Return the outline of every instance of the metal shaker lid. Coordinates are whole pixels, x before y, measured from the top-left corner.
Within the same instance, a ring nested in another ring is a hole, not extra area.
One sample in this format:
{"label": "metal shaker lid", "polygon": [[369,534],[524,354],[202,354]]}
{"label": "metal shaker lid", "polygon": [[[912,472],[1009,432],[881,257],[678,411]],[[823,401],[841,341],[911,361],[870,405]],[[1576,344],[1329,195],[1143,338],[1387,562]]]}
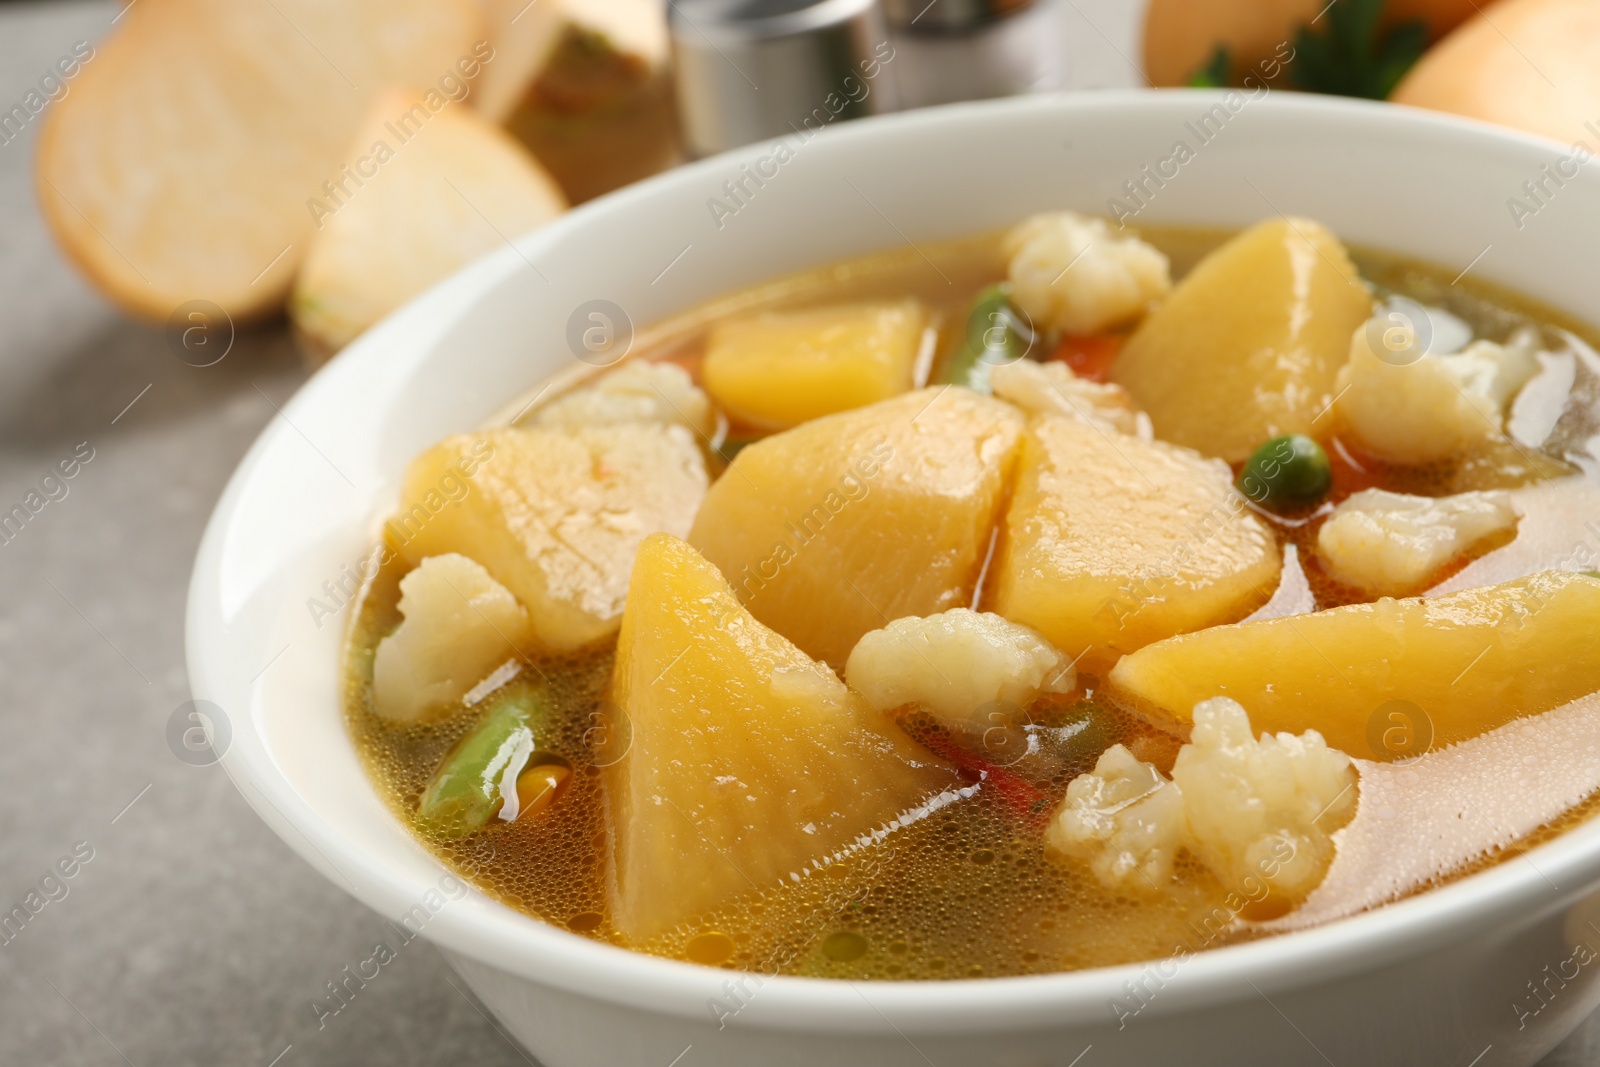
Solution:
{"label": "metal shaker lid", "polygon": [[883,0],[884,11],[890,24],[896,29],[932,33],[961,31],[992,22],[1029,7],[1035,0]]}
{"label": "metal shaker lid", "polygon": [[678,105],[688,151],[699,157],[770,137],[783,136],[859,116],[894,110],[892,81],[879,73],[894,53],[876,0],[668,0]]}

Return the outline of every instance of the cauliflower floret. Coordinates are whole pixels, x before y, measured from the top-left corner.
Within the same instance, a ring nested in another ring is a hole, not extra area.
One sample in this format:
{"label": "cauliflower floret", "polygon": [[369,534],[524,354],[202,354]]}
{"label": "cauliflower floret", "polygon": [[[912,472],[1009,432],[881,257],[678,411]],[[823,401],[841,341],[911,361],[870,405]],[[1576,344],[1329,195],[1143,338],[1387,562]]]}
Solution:
{"label": "cauliflower floret", "polygon": [[1486,397],[1492,402],[1494,414],[1501,417],[1522,387],[1540,372],[1540,364],[1537,355],[1540,349],[1537,331],[1529,329],[1518,333],[1505,345],[1483,340],[1474,341],[1458,352],[1441,355],[1439,359],[1470,395]]}
{"label": "cauliflower floret", "polygon": [[1341,582],[1374,595],[1404,595],[1422,588],[1429,577],[1450,561],[1488,537],[1516,527],[1519,517],[1505,491],[1469,492],[1438,499],[1371,489],[1354,494],[1338,505],[1318,532],[1318,553],[1331,575]]}
{"label": "cauliflower floret", "polygon": [[1237,702],[1220,697],[1196,705],[1191,742],[1180,749],[1170,781],[1118,744],[1103,753],[1093,772],[1074,779],[1046,831],[1046,845],[1054,851],[1087,860],[1103,885],[1149,893],[1163,890],[1180,847],[1205,864],[1228,889],[1251,901],[1303,899],[1323,876],[1335,850],[1330,835],[1354,812],[1356,773],[1347,755],[1329,748],[1317,732],[1253,736],[1247,714]]}
{"label": "cauliflower floret", "polygon": [[1002,251],[1007,258],[1012,301],[1042,327],[1076,335],[1092,334],[1140,317],[1151,303],[1167,294],[1171,287],[1168,257],[1138,238],[1114,236],[1103,219],[1062,212],[1034,215],[1013,228],[1004,240]]}
{"label": "cauliflower floret", "polygon": [[1032,630],[997,615],[960,608],[927,617],[905,617],[862,636],[846,660],[846,681],[877,708],[885,711],[915,702],[943,720],[986,727],[993,725],[990,714],[1022,709],[1043,693],[1070,693],[1076,686],[1075,670],[1065,656]]}
{"label": "cauliflower floret", "polygon": [[635,360],[601,377],[594,384],[560,397],[537,411],[532,421],[534,425],[567,428],[589,425],[642,422],[685,425],[708,437],[713,432],[715,420],[708,395],[695,385],[687,372],[676,364]]}
{"label": "cauliflower floret", "polygon": [[1430,352],[1437,354],[1459,353],[1473,341],[1472,327],[1464,320],[1445,309],[1435,306],[1420,306],[1427,317],[1431,336]]}
{"label": "cauliflower floret", "polygon": [[453,553],[427,557],[400,581],[402,623],[379,643],[374,659],[373,710],[394,722],[415,722],[459,699],[492,669],[514,656],[528,634],[529,618],[521,604],[478,563],[465,556]]}
{"label": "cauliflower floret", "polygon": [[1321,879],[1335,851],[1330,835],[1354,812],[1357,776],[1348,755],[1328,747],[1319,732],[1264,734],[1254,739],[1247,713],[1236,701],[1217,697],[1196,705],[1191,740],[1178,754],[1172,776],[1184,796],[1185,846],[1230,888],[1258,897],[1252,887],[1265,883],[1279,898],[1302,899]]}
{"label": "cauliflower floret", "polygon": [[1450,458],[1502,433],[1505,409],[1518,390],[1539,371],[1537,333],[1525,330],[1505,345],[1479,340],[1452,354],[1430,352],[1408,363],[1396,364],[1380,358],[1369,344],[1370,323],[1355,331],[1348,363],[1339,371],[1336,406],[1341,423],[1358,445],[1382,459],[1403,463],[1424,463]]}
{"label": "cauliflower floret", "polygon": [[1151,765],[1140,761],[1120,743],[1103,752],[1092,773],[1079,775],[1069,784],[1065,800],[1046,830],[1046,847],[1087,861],[1101,883],[1111,888],[1124,887],[1143,894],[1160,890],[1171,878],[1173,865],[1185,832],[1182,791]]}
{"label": "cauliflower floret", "polygon": [[1022,359],[995,366],[989,375],[993,394],[1033,414],[1073,417],[1103,430],[1148,437],[1148,419],[1142,420],[1128,393],[1121,386],[1093,382],[1078,378],[1066,364],[1056,361],[1042,363]]}

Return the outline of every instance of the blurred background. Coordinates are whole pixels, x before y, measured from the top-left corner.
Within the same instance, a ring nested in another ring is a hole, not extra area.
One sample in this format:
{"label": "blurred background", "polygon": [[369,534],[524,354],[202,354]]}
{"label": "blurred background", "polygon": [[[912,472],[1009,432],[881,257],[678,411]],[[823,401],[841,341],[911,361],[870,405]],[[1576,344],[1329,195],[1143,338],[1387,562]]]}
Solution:
{"label": "blurred background", "polygon": [[[249,810],[203,745],[192,744],[181,628],[189,568],[209,509],[249,444],[316,367],[383,315],[461,265],[587,199],[697,156],[898,109],[1021,92],[1189,85],[1389,98],[1505,123],[1560,139],[1600,143],[1594,0],[1353,0],[861,0],[808,20],[804,1],[675,0],[668,12],[651,0],[162,0],[0,0],[0,514],[20,514],[0,536],[0,912],[27,912],[0,935],[0,1064],[517,1064],[526,1062],[425,941],[412,943],[337,1016],[320,1019],[310,1005],[389,934],[379,919],[299,861]],[[1573,1066],[1600,1061],[1600,1029],[1586,1026],[1547,1062]]]}

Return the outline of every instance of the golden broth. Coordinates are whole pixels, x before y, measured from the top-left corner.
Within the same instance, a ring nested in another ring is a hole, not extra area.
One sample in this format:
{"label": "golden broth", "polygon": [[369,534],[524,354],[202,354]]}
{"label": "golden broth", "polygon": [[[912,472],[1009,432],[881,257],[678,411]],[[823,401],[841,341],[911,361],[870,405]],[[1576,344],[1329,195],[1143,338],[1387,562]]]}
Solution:
{"label": "golden broth", "polygon": [[[885,841],[792,886],[771,890],[649,944],[629,944],[611,928],[605,916],[607,839],[596,747],[613,650],[609,647],[580,658],[529,660],[516,684],[544,683],[561,709],[560,727],[540,746],[568,760],[575,772],[560,799],[540,817],[492,826],[457,840],[418,834],[449,867],[512,907],[590,937],[657,954],[752,971],[848,978],[937,979],[1063,971],[1187,953],[1249,937],[1231,925],[1248,903],[1228,896],[1208,871],[1184,857],[1169,893],[1133,899],[1106,889],[1083,866],[1047,860],[1042,839],[1045,817],[1059,802],[1072,775],[1091,769],[1100,750],[1120,741],[1167,771],[1178,741],[1093,698],[1094,678],[1081,679],[1085,692],[1046,711],[1035,728],[1053,759],[999,767],[976,793],[890,835]],[[974,292],[1004,276],[998,233],[917,249],[899,249],[768,283],[687,312],[639,334],[637,359],[671,359],[697,374],[708,325],[729,313],[836,301],[916,296],[938,315],[941,360],[953,348]],[[398,624],[400,563],[391,563],[365,588],[348,645],[345,702],[349,727],[374,783],[399,818],[408,823],[438,763],[477,720],[470,709],[430,725],[396,728],[370,711],[372,661],[377,642]],[[1363,274],[1379,288],[1448,308],[1481,335],[1499,341],[1527,323],[1590,336],[1584,328],[1520,297],[1401,257],[1356,251]],[[1484,458],[1408,472],[1335,454],[1335,499],[1369,485],[1434,494],[1521,484],[1570,469],[1551,457],[1510,445]],[[1304,515],[1268,516],[1284,541],[1296,543],[1320,607],[1362,599],[1323,576],[1310,549],[1327,504]],[[1152,229],[1141,235],[1170,256],[1177,277],[1230,235],[1222,231]],[[1515,849],[1547,838],[1593,813],[1593,798]],[[912,720],[907,727],[937,750],[949,744],[929,721]],[[557,379],[567,389],[594,375],[588,370]]]}

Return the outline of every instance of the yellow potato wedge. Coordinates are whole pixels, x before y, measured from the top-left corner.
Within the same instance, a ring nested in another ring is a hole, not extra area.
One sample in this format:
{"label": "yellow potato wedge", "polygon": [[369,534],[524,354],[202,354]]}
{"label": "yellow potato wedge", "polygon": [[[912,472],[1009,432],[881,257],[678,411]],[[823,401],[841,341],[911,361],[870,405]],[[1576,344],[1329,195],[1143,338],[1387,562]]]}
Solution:
{"label": "yellow potato wedge", "polygon": [[710,332],[703,372],[706,389],[730,414],[754,426],[785,429],[819,417],[888,399],[912,389],[914,364],[924,341],[927,312],[913,300],[894,303],[831,305],[797,311],[767,312],[717,323]]}
{"label": "yellow potato wedge", "polygon": [[1261,443],[1281,434],[1312,434],[1328,428],[1313,425],[1335,395],[1334,378],[1349,356],[1351,337],[1371,313],[1372,299],[1338,238],[1326,228],[1308,219],[1273,218],[1243,231],[1199,263],[1135,332],[1114,363],[1112,376],[1150,417],[1158,437],[1231,462],[1242,462]]}
{"label": "yellow potato wedge", "polygon": [[704,460],[691,431],[680,425],[637,423],[558,429],[505,429],[450,437],[413,460],[403,480],[400,507],[385,528],[403,561],[415,567],[426,557],[458,552],[479,564],[528,609],[533,640],[542,649],[562,653],[598,642],[617,631],[636,549],[653,532],[687,533],[706,487]]}
{"label": "yellow potato wedge", "polygon": [[688,540],[725,574],[754,615],[812,656],[842,668],[860,636],[899,617],[929,615],[969,604],[1003,505],[1024,420],[1012,406],[955,386],[921,391],[809,422],[746,447],[709,491]]}
{"label": "yellow potato wedge", "polygon": [[1234,490],[1228,466],[1184,448],[1103,430],[1071,418],[1035,418],[1028,431],[986,598],[988,609],[1033,628],[1090,672],[1104,672],[1121,655],[1175,634],[1243,618],[1270,598],[1278,583],[1282,559],[1276,539]]}
{"label": "yellow potato wedge", "polygon": [[631,745],[622,759],[606,770],[606,793],[613,827],[612,922],[629,939],[647,939],[756,892],[811,875],[863,846],[862,839],[958,781],[953,771],[912,742],[889,717],[876,711],[832,673],[746,612],[716,569],[682,540],[659,533],[643,541],[633,572],[619,640],[613,684],[614,699],[631,724]]}
{"label": "yellow potato wedge", "polygon": [[1594,651],[1595,620],[1600,619],[1600,579],[1566,571],[1547,571],[1520,580],[1430,598],[1386,599],[1303,615],[1218,627],[1153,644],[1122,659],[1109,675],[1111,694],[1148,713],[1186,728],[1197,702],[1217,696],[1231,697],[1245,707],[1257,732],[1318,730],[1330,745],[1356,757],[1382,759],[1394,748],[1381,741],[1391,727],[1427,734],[1434,748],[1471,738],[1520,717],[1544,712],[1600,689],[1600,658]]}

